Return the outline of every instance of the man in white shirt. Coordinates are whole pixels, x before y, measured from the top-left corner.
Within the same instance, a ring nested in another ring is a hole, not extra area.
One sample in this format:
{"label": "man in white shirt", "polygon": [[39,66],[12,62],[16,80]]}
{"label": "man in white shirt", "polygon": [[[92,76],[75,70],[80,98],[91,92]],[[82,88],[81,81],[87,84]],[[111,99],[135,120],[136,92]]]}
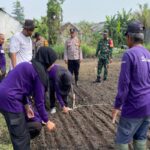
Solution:
{"label": "man in white shirt", "polygon": [[32,59],[32,43],[31,36],[34,30],[35,26],[33,20],[25,20],[25,21],[22,32],[18,33],[17,33],[11,38],[10,43],[10,54],[11,64],[10,69],[12,69],[18,64],[22,62],[29,61]]}

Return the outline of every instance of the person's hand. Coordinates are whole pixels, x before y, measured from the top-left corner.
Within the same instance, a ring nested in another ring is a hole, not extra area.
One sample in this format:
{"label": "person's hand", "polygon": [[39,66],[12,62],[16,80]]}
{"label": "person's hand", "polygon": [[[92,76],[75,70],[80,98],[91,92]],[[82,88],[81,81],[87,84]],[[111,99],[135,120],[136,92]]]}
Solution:
{"label": "person's hand", "polygon": [[110,59],[110,63],[112,63],[112,59]]}
{"label": "person's hand", "polygon": [[64,106],[63,109],[63,113],[67,113],[71,110],[73,110],[71,108],[67,107]]}
{"label": "person's hand", "polygon": [[0,76],[4,75],[3,74],[1,70],[0,71]]}
{"label": "person's hand", "polygon": [[73,100],[75,100],[75,94],[73,94]]}
{"label": "person's hand", "polygon": [[120,111],[120,109],[113,109],[112,112],[112,123],[115,124],[118,114]]}
{"label": "person's hand", "polygon": [[68,64],[68,60],[64,60],[66,64]]}
{"label": "person's hand", "polygon": [[53,131],[56,127],[55,123],[54,123],[49,120],[46,124],[46,126],[49,131]]}
{"label": "person's hand", "polygon": [[25,106],[27,117],[30,119],[34,117],[34,112],[30,106],[31,105],[27,104]]}
{"label": "person's hand", "polygon": [[107,64],[107,69],[109,69],[109,64]]}

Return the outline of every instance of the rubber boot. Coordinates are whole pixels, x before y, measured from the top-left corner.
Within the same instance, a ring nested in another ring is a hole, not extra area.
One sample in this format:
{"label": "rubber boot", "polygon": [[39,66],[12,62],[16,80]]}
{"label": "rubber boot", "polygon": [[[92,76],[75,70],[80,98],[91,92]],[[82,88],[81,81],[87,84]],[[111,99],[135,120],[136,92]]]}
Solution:
{"label": "rubber boot", "polygon": [[128,144],[118,144],[115,146],[115,150],[129,150]]}
{"label": "rubber boot", "polygon": [[134,150],[146,150],[146,140],[134,140],[133,143]]}
{"label": "rubber boot", "polygon": [[97,79],[92,83],[100,83],[101,81],[100,80],[100,76],[97,76]]}

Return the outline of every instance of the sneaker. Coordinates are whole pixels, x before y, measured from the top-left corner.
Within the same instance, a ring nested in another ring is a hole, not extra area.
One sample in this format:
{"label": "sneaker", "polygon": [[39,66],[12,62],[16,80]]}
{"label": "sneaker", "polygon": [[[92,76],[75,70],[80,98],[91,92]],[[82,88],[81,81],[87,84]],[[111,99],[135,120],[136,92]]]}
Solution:
{"label": "sneaker", "polygon": [[56,112],[56,108],[54,108],[56,107],[52,108],[50,112],[51,114],[55,114]]}

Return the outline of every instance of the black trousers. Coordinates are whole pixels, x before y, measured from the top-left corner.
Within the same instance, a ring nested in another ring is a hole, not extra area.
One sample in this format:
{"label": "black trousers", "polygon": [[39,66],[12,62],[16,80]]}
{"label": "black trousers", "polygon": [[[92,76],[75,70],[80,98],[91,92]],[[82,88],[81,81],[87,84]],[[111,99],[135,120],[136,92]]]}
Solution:
{"label": "black trousers", "polygon": [[30,138],[32,139],[39,135],[42,128],[42,124],[39,122],[27,122],[25,118],[25,114],[23,113],[12,113],[0,111],[3,115],[6,121],[6,123],[8,128],[12,143],[14,150],[30,150]]}
{"label": "black trousers", "polygon": [[2,113],[5,118],[9,132],[13,146],[14,150],[30,150],[30,136],[26,121],[24,113],[16,113],[2,112]]}
{"label": "black trousers", "polygon": [[42,127],[42,123],[38,122],[33,122],[35,121],[31,122],[33,121],[27,123],[27,124],[30,135],[30,138],[33,139],[39,135],[41,131]]}
{"label": "black trousers", "polygon": [[79,72],[80,64],[80,60],[68,60],[68,69],[71,73],[73,76],[73,73],[75,77],[75,81],[78,81]]}
{"label": "black trousers", "polygon": [[[56,100],[55,93],[55,89],[52,81],[50,81],[50,94],[49,92],[50,98],[50,107],[51,109],[55,107]],[[68,106],[67,95],[63,96],[62,94],[62,98],[64,102],[66,107]]]}

